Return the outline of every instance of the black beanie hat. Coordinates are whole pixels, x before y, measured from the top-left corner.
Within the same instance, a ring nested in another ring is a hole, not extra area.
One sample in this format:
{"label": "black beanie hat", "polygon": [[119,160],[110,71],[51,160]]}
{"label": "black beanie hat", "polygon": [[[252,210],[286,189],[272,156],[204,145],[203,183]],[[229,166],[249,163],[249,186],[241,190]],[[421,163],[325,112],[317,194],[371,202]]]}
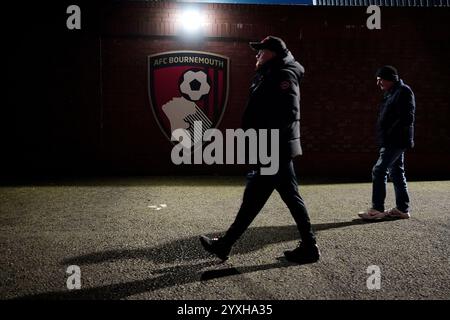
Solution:
{"label": "black beanie hat", "polygon": [[390,65],[385,65],[378,69],[376,73],[376,76],[381,78],[382,79],[395,82],[399,80],[399,78],[398,73],[396,68]]}

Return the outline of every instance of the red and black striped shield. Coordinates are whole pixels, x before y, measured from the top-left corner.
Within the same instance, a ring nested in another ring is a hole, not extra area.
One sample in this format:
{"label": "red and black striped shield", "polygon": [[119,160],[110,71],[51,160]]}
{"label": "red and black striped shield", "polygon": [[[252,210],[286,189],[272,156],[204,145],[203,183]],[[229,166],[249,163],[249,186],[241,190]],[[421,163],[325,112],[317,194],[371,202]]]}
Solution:
{"label": "red and black striped shield", "polygon": [[224,56],[206,52],[190,51],[171,51],[148,56],[148,90],[150,102],[155,118],[164,134],[170,140],[173,131],[180,128],[187,129],[193,135],[193,129],[194,121],[201,121],[203,132],[210,128],[215,128],[219,125],[227,104],[229,83],[229,58]]}

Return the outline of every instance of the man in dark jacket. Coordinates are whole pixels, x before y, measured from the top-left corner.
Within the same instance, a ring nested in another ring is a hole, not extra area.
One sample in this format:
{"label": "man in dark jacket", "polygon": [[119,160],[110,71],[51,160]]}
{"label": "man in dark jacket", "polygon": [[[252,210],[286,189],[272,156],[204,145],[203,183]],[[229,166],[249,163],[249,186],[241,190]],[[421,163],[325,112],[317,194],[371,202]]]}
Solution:
{"label": "man in dark jacket", "polygon": [[[360,217],[367,220],[380,219],[386,217],[406,219],[410,217],[409,208],[409,198],[404,167],[404,153],[409,148],[413,148],[414,142],[415,98],[411,88],[407,85],[399,78],[397,70],[391,66],[383,66],[377,72],[377,85],[385,92],[379,113],[377,124],[377,141],[380,148],[378,160],[373,168],[372,173],[373,188],[372,189],[372,206],[368,211],[358,213]],[[396,207],[385,211],[384,205],[386,194],[386,186],[388,172],[394,186],[396,201]]]}
{"label": "man in dark jacket", "polygon": [[299,263],[310,263],[318,261],[320,255],[305,204],[298,192],[298,186],[293,166],[292,159],[302,153],[300,142],[300,98],[299,85],[305,70],[294,58],[281,38],[270,36],[259,42],[251,42],[250,46],[257,51],[256,74],[253,79],[250,89],[250,96],[243,117],[242,129],[279,129],[279,168],[277,173],[273,175],[262,175],[259,168],[250,172],[247,176],[247,183],[240,209],[233,223],[223,237],[211,239],[205,236],[200,236],[200,241],[206,250],[223,260],[227,259],[233,245],[245,231],[263,207],[275,188],[288,207],[297,225],[302,240],[299,246],[291,251],[285,251],[285,256],[287,260]]}

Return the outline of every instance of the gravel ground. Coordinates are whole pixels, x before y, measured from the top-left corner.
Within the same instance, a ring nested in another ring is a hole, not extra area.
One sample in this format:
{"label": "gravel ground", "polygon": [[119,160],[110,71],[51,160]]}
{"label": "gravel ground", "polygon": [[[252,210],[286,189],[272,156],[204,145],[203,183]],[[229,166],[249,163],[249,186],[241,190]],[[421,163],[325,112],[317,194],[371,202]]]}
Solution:
{"label": "gravel ground", "polygon": [[[197,237],[202,234],[215,235],[223,233],[233,220],[240,203],[245,182],[243,178],[217,177],[156,178],[142,177],[28,184],[0,187],[0,298],[87,299],[163,299],[167,300],[190,299],[246,299],[271,300],[328,299],[450,299],[450,181],[409,182],[412,201],[412,219],[363,223],[355,213],[370,206],[371,183],[305,183],[299,187],[308,207],[322,254],[321,260],[316,264],[298,265],[289,263],[282,258],[283,251],[296,246],[298,235],[292,218],[278,194],[274,193],[262,211],[233,249],[231,258],[224,264],[203,251]],[[67,289],[67,268],[73,264],[81,269],[81,290]],[[381,280],[379,289],[368,289],[368,266],[379,267]],[[393,189],[391,183],[388,188],[387,206],[394,206]]]}

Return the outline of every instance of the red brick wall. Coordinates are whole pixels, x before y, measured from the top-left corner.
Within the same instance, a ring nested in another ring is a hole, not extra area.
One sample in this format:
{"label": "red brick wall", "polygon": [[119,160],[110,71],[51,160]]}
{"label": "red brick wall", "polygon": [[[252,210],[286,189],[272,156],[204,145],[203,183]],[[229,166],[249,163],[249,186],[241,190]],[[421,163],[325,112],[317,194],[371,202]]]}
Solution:
{"label": "red brick wall", "polygon": [[[228,105],[219,129],[238,128],[245,103],[249,84],[254,68],[254,54],[248,46],[248,41],[261,39],[270,33],[282,37],[298,60],[305,66],[306,72],[302,88],[301,120],[304,155],[295,162],[300,175],[318,177],[338,176],[370,178],[370,170],[376,157],[374,142],[374,126],[381,93],[375,85],[374,73],[378,66],[389,63],[397,66],[402,78],[415,90],[417,106],[416,148],[407,153],[408,173],[423,177],[442,177],[450,175],[450,92],[448,88],[450,81],[450,34],[448,9],[382,8],[382,30],[367,30],[365,8],[332,8],[318,7],[208,4],[199,6],[208,14],[209,25],[202,40],[192,41],[179,36],[175,20],[183,5],[175,3],[122,3],[104,5],[86,14],[90,24],[78,35],[61,30],[58,36],[46,35],[61,62],[46,62],[57,76],[50,81],[58,95],[44,95],[52,107],[47,109],[53,120],[42,119],[52,132],[37,142],[48,151],[36,151],[45,161],[22,164],[35,170],[59,168],[61,172],[90,170],[95,173],[178,174],[243,174],[245,166],[174,166],[170,160],[171,144],[159,129],[149,105],[147,89],[147,55],[173,50],[193,50],[206,51],[228,56],[231,61],[230,86]],[[77,40],[70,50],[57,49],[70,44],[67,37]],[[72,65],[66,65],[60,55],[71,55]],[[63,69],[73,75],[71,79],[64,78]],[[76,91],[61,90],[69,83]],[[75,142],[80,136],[83,143]],[[22,151],[22,158],[28,154]]]}

